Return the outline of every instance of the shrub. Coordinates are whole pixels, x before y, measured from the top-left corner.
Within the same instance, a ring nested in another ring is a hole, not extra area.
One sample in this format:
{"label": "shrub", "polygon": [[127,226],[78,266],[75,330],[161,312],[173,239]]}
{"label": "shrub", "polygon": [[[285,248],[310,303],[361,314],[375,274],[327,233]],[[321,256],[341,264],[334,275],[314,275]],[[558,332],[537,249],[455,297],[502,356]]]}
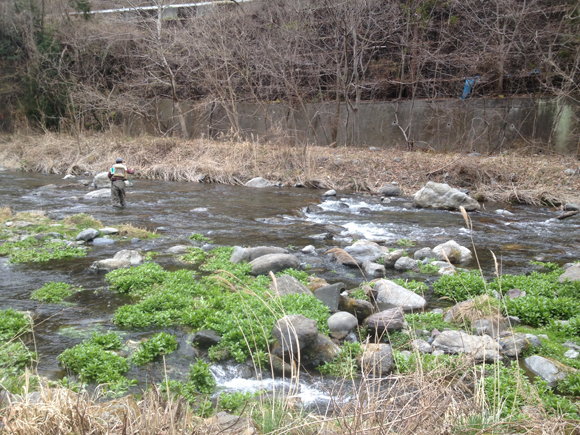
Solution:
{"label": "shrub", "polygon": [[72,295],[77,292],[82,290],[82,288],[73,286],[69,284],[61,282],[50,282],[41,288],[33,291],[31,295],[31,299],[44,302],[51,303],[60,303],[66,298]]}
{"label": "shrub", "polygon": [[166,355],[174,352],[178,347],[175,335],[168,334],[164,332],[160,333],[156,334],[148,340],[142,343],[139,348],[132,357],[132,362],[137,365],[143,365],[154,360],[157,356],[165,354]]}
{"label": "shrub", "polygon": [[0,311],[0,342],[10,340],[17,336],[31,331],[31,319],[26,315],[10,308]]}

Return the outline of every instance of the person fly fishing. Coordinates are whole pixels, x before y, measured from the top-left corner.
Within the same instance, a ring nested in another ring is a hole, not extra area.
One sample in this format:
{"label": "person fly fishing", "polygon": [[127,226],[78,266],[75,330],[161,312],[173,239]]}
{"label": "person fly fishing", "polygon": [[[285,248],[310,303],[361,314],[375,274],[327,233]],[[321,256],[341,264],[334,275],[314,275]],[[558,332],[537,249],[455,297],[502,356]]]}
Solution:
{"label": "person fly fishing", "polygon": [[123,159],[119,157],[114,165],[109,169],[108,177],[111,181],[111,202],[113,207],[125,207],[126,205],[125,181],[128,180],[128,174],[134,174],[134,170],[126,167]]}

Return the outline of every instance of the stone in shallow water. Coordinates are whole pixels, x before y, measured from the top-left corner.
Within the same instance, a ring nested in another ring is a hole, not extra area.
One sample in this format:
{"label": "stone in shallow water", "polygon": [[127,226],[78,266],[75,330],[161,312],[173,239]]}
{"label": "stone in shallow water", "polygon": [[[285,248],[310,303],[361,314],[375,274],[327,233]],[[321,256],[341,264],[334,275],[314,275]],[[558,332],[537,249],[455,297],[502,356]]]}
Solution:
{"label": "stone in shallow water", "polygon": [[111,239],[98,237],[98,238],[93,239],[92,243],[93,243],[94,246],[102,246],[111,245],[115,243],[115,241]]}

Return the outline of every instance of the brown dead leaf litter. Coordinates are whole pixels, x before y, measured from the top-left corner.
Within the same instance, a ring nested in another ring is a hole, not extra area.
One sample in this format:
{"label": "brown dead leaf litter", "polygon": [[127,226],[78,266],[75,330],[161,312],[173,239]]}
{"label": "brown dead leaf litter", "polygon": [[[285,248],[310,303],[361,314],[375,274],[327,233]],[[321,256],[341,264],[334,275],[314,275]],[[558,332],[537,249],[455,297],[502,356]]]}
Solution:
{"label": "brown dead leaf litter", "polygon": [[109,134],[75,136],[49,133],[41,135],[14,135],[1,137],[0,163],[8,168],[59,174],[78,174],[103,171],[119,156],[124,157],[128,165],[136,168],[138,177],[171,181],[214,182],[228,184],[243,184],[253,177],[262,176],[270,181],[293,185],[300,183],[308,187],[374,192],[386,183],[398,182],[405,195],[412,195],[428,181],[444,182],[454,187],[469,189],[471,195],[481,201],[510,202],[538,205],[543,204],[558,206],[565,203],[579,201],[580,174],[566,175],[565,169],[578,170],[579,162],[573,157],[557,155],[531,155],[524,150],[489,156],[470,156],[466,154],[407,151],[395,148],[372,150],[367,147],[339,147],[335,148],[307,145],[263,144],[252,142],[219,141],[206,139],[186,140],[145,136],[131,138]]}

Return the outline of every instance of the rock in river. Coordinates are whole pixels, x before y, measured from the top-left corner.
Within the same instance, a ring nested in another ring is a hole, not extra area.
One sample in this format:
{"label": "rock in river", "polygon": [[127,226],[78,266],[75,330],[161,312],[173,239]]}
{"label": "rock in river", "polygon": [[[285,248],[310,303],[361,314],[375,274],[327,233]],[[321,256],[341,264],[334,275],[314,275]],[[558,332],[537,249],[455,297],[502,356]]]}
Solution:
{"label": "rock in river", "polygon": [[364,374],[376,377],[381,377],[387,375],[392,370],[393,364],[393,360],[392,349],[390,345],[382,343],[376,344],[370,343],[362,346],[363,353],[361,359],[361,365]]}
{"label": "rock in river", "polygon": [[381,279],[376,282],[374,288],[377,292],[376,301],[383,306],[392,308],[396,307],[400,307],[406,310],[418,310],[424,308],[426,304],[426,300],[419,295],[389,280]]}
{"label": "rock in river", "polygon": [[282,275],[276,279],[276,283],[272,282],[269,288],[278,296],[284,296],[292,294],[305,294],[312,295],[311,291],[297,279],[292,276],[288,275]]}
{"label": "rock in river", "polygon": [[468,211],[480,210],[480,204],[474,199],[463,193],[457,189],[453,188],[446,184],[429,181],[424,187],[414,194],[414,203],[415,207],[442,209],[449,210],[458,210],[461,205]]}
{"label": "rock in river", "polygon": [[475,336],[467,334],[461,331],[449,330],[451,331],[444,331],[435,338],[432,344],[434,349],[449,354],[454,354],[465,353],[474,356],[475,360],[479,362],[483,361],[492,362],[501,358],[499,353],[500,349],[499,344],[487,335],[481,336]]}
{"label": "rock in river", "polygon": [[288,352],[297,355],[298,349],[302,350],[315,342],[318,336],[317,322],[302,315],[287,315],[280,319],[274,326],[272,334],[279,342],[284,352]]}
{"label": "rock in river", "polygon": [[273,187],[274,185],[269,181],[261,177],[255,177],[247,182],[245,185],[247,187],[260,188]]}
{"label": "rock in river", "polygon": [[524,362],[527,368],[543,380],[547,382],[549,387],[553,388],[557,386],[558,381],[565,379],[568,372],[573,370],[561,363],[537,355],[533,355],[525,359]]}
{"label": "rock in river", "polygon": [[138,251],[132,250],[123,250],[116,253],[113,258],[109,259],[101,260],[94,262],[91,268],[100,271],[109,271],[121,268],[129,268],[133,266],[137,266],[143,263],[144,259]]}
{"label": "rock in river", "polygon": [[332,337],[339,339],[344,338],[347,334],[355,329],[358,325],[358,321],[356,317],[350,313],[341,311],[334,314],[327,319],[328,327]]}
{"label": "rock in river", "polygon": [[382,335],[386,331],[402,330],[405,324],[404,313],[401,308],[391,308],[372,315],[365,319],[364,326],[367,326],[371,332],[373,332],[378,336]]}
{"label": "rock in river", "polygon": [[91,241],[99,236],[99,231],[95,229],[91,228],[82,231],[77,235],[75,240],[79,241],[83,241],[87,242]]}
{"label": "rock in river", "polygon": [[295,255],[287,254],[269,254],[260,257],[254,260],[249,264],[252,266],[251,273],[253,275],[266,275],[271,271],[274,273],[291,268],[298,268],[300,264],[299,260]]}
{"label": "rock in river", "polygon": [[456,242],[452,240],[439,245],[432,249],[438,261],[447,261],[448,258],[451,263],[465,263],[471,260],[472,256],[471,251],[467,248],[460,245]]}

